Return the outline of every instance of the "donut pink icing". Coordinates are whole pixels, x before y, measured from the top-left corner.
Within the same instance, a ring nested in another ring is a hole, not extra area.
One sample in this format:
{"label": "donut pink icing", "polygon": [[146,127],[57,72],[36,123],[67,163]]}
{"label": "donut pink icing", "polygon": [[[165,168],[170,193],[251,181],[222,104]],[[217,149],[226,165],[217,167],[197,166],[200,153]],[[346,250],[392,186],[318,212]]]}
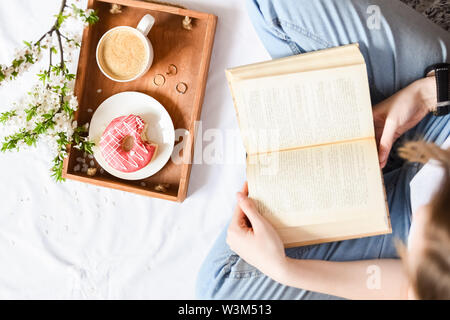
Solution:
{"label": "donut pink icing", "polygon": [[146,126],[141,117],[134,115],[117,117],[107,126],[100,140],[100,149],[105,161],[113,168],[122,172],[134,172],[143,168],[153,159],[157,149],[157,144],[149,143],[143,140],[143,132]]}

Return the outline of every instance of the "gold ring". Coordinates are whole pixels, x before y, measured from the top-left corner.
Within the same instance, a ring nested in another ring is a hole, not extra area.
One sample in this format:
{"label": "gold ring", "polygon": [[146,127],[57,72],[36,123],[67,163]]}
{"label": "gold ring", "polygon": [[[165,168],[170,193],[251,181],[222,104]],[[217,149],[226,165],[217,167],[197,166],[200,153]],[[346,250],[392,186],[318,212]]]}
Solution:
{"label": "gold ring", "polygon": [[177,68],[174,64],[170,64],[168,67],[168,72],[167,70],[166,75],[176,75],[177,73]]}
{"label": "gold ring", "polygon": [[179,82],[176,86],[176,91],[181,94],[185,94],[188,88],[187,84],[183,82]]}
{"label": "gold ring", "polygon": [[160,86],[164,85],[165,81],[166,81],[165,77],[161,74],[158,74],[154,76],[153,81],[154,85],[159,87]]}

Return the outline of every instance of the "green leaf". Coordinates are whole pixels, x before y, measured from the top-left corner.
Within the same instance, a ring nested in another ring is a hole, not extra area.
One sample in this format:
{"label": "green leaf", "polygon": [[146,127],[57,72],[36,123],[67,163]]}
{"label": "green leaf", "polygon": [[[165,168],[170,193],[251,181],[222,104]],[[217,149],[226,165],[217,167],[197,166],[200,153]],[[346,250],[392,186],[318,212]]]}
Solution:
{"label": "green leaf", "polygon": [[65,76],[66,79],[70,81],[75,79],[76,75],[75,74],[67,73]]}
{"label": "green leaf", "polygon": [[20,60],[14,59],[12,63],[13,67],[16,68],[20,66],[24,61],[23,59],[18,59]]}
{"label": "green leaf", "polygon": [[83,10],[77,7],[76,5],[72,4],[72,8],[74,13],[80,17],[83,18],[84,22],[86,22],[90,25],[94,24],[99,21],[98,11],[97,10],[90,14],[91,15],[86,15],[86,12]]}
{"label": "green leaf", "polygon": [[52,113],[47,113],[42,116],[45,121],[47,121],[53,118],[54,114]]}
{"label": "green leaf", "polygon": [[74,110],[70,108],[69,103],[70,102],[66,101],[62,103],[62,107],[63,111],[65,111],[71,118],[74,112]]}
{"label": "green leaf", "polygon": [[34,62],[33,55],[28,53],[26,55],[25,53],[26,62],[29,63],[33,64]]}
{"label": "green leaf", "polygon": [[52,175],[51,175],[55,180],[56,182],[60,182],[65,181],[65,180],[62,175],[63,175],[63,169],[64,159],[67,154],[67,145],[65,142],[67,141],[67,137],[64,133],[60,133],[59,136],[58,145],[59,143],[59,148],[57,156],[54,158],[53,163],[54,164],[52,168],[51,167]]}
{"label": "green leaf", "polygon": [[35,145],[37,140],[36,136],[32,135],[28,136],[25,136],[24,138],[24,142],[29,146]]}
{"label": "green leaf", "polygon": [[1,152],[7,152],[5,151],[10,150],[16,148],[17,144],[17,142],[12,140],[8,141],[6,141],[2,143]]}
{"label": "green leaf", "polygon": [[67,83],[64,83],[64,84],[60,91],[62,92],[60,93],[64,96],[66,96],[67,92],[69,91],[69,87],[67,87]]}
{"label": "green leaf", "polygon": [[37,123],[34,129],[33,130],[34,133],[39,134],[43,133],[45,131],[45,127],[44,127],[43,123]]}
{"label": "green leaf", "polygon": [[63,23],[68,17],[68,15],[63,15],[63,13],[61,13],[57,15],[54,16],[58,19],[57,20],[55,24],[55,28],[58,29],[60,28]]}
{"label": "green leaf", "polygon": [[60,65],[55,65],[51,67],[53,73],[54,73],[59,76],[62,70],[61,69]]}
{"label": "green leaf", "polygon": [[88,153],[89,154],[93,154],[93,152],[92,147],[95,146],[95,143],[88,141],[86,141],[83,143],[82,144],[84,151]]}
{"label": "green leaf", "polygon": [[45,84],[47,80],[48,78],[49,80],[50,75],[48,71],[46,70],[44,71],[42,72],[44,73],[41,73],[37,74],[38,77],[40,81],[42,81],[45,86]]}
{"label": "green leaf", "polygon": [[23,42],[27,47],[31,49],[32,48],[32,44],[30,42],[24,41]]}
{"label": "green leaf", "polygon": [[84,126],[78,126],[78,127],[74,129],[74,133],[72,137],[73,142],[75,145],[79,145],[79,149],[89,154],[93,154],[93,152],[92,147],[96,144],[90,141],[89,141],[87,137],[83,137],[82,134],[86,134],[87,130]]}
{"label": "green leaf", "polygon": [[5,123],[13,117],[17,115],[17,114],[16,110],[11,110],[13,111],[4,112],[0,114],[0,123]]}
{"label": "green leaf", "polygon": [[57,156],[54,160],[54,164],[51,170],[53,172],[51,176],[55,179],[56,182],[61,182],[66,180],[62,177],[63,169],[63,161],[58,157]]}
{"label": "green leaf", "polygon": [[75,4],[72,4],[72,8],[75,14],[79,15],[83,13],[83,10],[78,8]]}
{"label": "green leaf", "polygon": [[37,115],[37,113],[38,105],[34,106],[30,106],[32,107],[29,109],[25,109],[25,112],[27,116],[26,119],[27,122],[31,120],[33,117]]}
{"label": "green leaf", "polygon": [[97,11],[94,12],[94,13],[86,17],[85,21],[91,25],[92,25],[98,22],[99,20],[99,18],[97,14]]}
{"label": "green leaf", "polygon": [[0,151],[3,152],[17,148],[17,145],[19,141],[24,139],[24,138],[27,133],[24,131],[14,134],[9,136],[5,138],[4,143],[3,141],[2,147]]}
{"label": "green leaf", "polygon": [[33,130],[33,134],[38,135],[45,133],[48,129],[53,127],[55,123],[52,119],[54,117],[52,116],[53,117],[42,122],[37,122],[35,127]]}

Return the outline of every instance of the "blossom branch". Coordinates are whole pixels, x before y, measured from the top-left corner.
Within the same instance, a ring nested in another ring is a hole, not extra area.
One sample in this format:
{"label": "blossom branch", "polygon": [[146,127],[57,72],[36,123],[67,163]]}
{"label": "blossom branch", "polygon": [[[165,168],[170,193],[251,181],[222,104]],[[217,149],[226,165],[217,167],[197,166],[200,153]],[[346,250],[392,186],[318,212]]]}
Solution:
{"label": "blossom branch", "polygon": [[[72,144],[76,148],[88,153],[92,153],[92,144],[85,135],[87,131],[87,126],[78,126],[77,122],[73,120],[73,115],[79,104],[73,90],[75,75],[70,72],[65,63],[70,62],[71,51],[80,46],[81,37],[74,34],[71,38],[63,34],[62,30],[68,18],[75,18],[86,26],[98,22],[98,17],[94,10],[81,10],[73,4],[69,7],[66,0],[62,0],[60,10],[51,29],[44,34],[37,42],[25,42],[26,48],[18,53],[10,67],[0,66],[0,85],[8,80],[13,80],[21,73],[25,71],[42,57],[42,49],[48,49],[49,59],[48,69],[36,74],[40,80],[20,103],[15,105],[14,109],[0,114],[0,124],[12,124],[13,129],[19,127],[18,131],[7,136],[2,143],[0,151],[6,151],[34,145],[41,140],[52,147],[56,155],[53,160],[52,175],[57,181],[63,181],[62,174],[63,161],[67,154],[67,147]],[[53,56],[59,51],[60,58],[59,64],[53,65]],[[53,44],[56,37],[58,50]]]}

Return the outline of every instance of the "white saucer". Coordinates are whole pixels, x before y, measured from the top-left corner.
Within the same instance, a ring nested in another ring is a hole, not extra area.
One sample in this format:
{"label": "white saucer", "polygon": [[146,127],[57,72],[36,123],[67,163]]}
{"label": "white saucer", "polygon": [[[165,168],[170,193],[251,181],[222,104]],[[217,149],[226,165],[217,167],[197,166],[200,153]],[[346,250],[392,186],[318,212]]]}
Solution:
{"label": "white saucer", "polygon": [[[90,125],[89,132],[89,139],[95,143],[93,150],[95,158],[102,168],[112,175],[122,179],[131,180],[138,180],[146,178],[156,173],[161,170],[170,158],[174,147],[175,133],[173,122],[165,108],[155,99],[145,94],[137,92],[123,92],[112,96],[105,100],[97,109],[93,115]],[[103,158],[99,145],[100,139],[104,131],[113,119],[131,114],[138,115],[148,124],[147,135],[148,139],[158,145],[157,153],[153,160],[145,167],[137,171],[129,173],[121,172],[111,167]]]}

